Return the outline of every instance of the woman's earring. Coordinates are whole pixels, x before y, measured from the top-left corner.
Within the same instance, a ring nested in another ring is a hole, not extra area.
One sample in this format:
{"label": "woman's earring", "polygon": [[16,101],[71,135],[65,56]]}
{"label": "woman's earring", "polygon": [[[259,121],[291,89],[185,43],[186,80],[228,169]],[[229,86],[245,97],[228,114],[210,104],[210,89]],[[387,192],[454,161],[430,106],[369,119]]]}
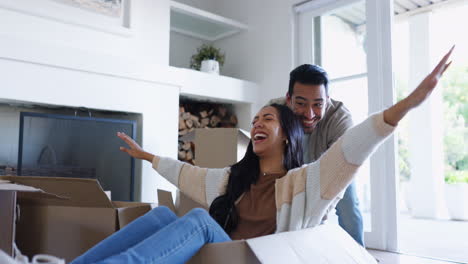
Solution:
{"label": "woman's earring", "polygon": [[285,142],[286,145],[290,144],[289,143],[288,139],[286,139]]}

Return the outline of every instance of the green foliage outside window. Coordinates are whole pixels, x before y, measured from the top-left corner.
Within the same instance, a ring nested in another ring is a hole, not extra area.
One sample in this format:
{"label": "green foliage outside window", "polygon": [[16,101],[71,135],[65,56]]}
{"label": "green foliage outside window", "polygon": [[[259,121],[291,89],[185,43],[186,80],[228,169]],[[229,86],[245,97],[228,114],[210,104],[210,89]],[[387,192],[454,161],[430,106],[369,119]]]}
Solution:
{"label": "green foliage outside window", "polygon": [[444,142],[446,169],[446,183],[460,182],[464,182],[468,183],[468,99],[468,67],[455,67],[447,72],[447,76],[443,79],[442,84],[444,88],[443,96],[444,102],[444,123],[445,127],[444,136]]}
{"label": "green foliage outside window", "polygon": [[[445,168],[445,180],[447,183],[468,182],[468,86],[468,67],[451,67],[446,73],[441,83],[443,97],[444,111],[443,116],[444,136],[443,140],[444,144]],[[411,176],[411,165],[409,161],[408,139],[408,135],[401,129],[398,136],[398,143],[400,180],[405,181],[409,180]],[[397,99],[400,100],[408,93],[406,82],[396,79],[397,95]],[[403,122],[401,126],[404,127],[408,125]]]}
{"label": "green foliage outside window", "polygon": [[453,171],[448,171],[446,172],[445,181],[447,183],[453,184],[454,183],[468,183],[468,170],[459,171],[455,170],[451,170]]}
{"label": "green foliage outside window", "polygon": [[[407,119],[403,119],[399,125],[400,129],[397,130],[398,140],[398,162],[400,178],[401,181],[409,181],[411,174],[411,166],[409,160],[408,138]],[[401,79],[396,79],[395,85],[397,92],[397,101],[399,101],[406,97],[408,88],[407,82],[403,82]]]}

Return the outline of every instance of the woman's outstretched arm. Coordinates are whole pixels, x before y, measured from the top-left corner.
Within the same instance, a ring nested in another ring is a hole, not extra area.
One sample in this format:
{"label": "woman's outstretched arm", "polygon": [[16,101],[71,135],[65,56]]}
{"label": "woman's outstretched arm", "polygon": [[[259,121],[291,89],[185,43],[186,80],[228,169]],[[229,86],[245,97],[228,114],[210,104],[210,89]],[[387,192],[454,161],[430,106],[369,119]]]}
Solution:
{"label": "woman's outstretched arm", "polygon": [[187,163],[176,160],[170,158],[162,157],[147,152],[137,144],[134,140],[124,133],[118,131],[117,136],[123,140],[128,146],[128,148],[120,147],[120,150],[135,158],[145,160],[151,163],[153,167],[158,173],[180,189],[181,193],[182,192],[195,201],[208,207],[212,201],[224,191],[224,187],[227,182],[229,173],[229,168],[217,169],[210,169],[193,166]]}
{"label": "woman's outstretched arm", "polygon": [[412,93],[405,98],[389,108],[384,111],[384,121],[392,126],[396,126],[401,119],[407,114],[407,112],[421,104],[430,95],[436,86],[439,80],[447,69],[450,66],[451,62],[447,63],[448,60],[455,46],[453,46],[445,56],[441,60],[438,64],[433,70],[418,86]]}
{"label": "woman's outstretched arm", "polygon": [[321,193],[324,198],[331,199],[337,195],[349,184],[359,166],[367,159],[383,140],[393,132],[393,129],[406,114],[426,100],[434,89],[445,71],[451,65],[447,62],[452,52],[454,47],[449,50],[434,69],[418,86],[412,93],[402,100],[380,113],[370,117],[362,123],[348,130],[338,142],[337,146],[330,148],[328,152],[321,157],[320,164],[320,177]]}

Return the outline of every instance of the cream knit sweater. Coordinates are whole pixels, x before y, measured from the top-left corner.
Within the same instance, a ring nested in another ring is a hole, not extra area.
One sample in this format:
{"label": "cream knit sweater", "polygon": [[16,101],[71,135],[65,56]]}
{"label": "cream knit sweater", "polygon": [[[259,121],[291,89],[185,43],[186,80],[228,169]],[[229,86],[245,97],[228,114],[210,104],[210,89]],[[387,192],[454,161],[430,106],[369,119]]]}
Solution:
{"label": "cream knit sweater", "polygon": [[[358,125],[350,129],[326,152],[316,161],[298,168],[291,170],[283,177],[275,181],[275,197],[277,212],[277,227],[276,232],[290,231],[313,227],[321,223],[323,217],[329,209],[334,207],[353,178],[357,170],[379,145],[394,131],[394,127],[384,123],[382,111],[369,117]],[[175,185],[185,194],[194,200],[208,207],[216,197],[224,193],[230,172],[230,168],[216,169],[201,168],[168,158],[161,158],[154,156],[153,167],[156,171]]]}

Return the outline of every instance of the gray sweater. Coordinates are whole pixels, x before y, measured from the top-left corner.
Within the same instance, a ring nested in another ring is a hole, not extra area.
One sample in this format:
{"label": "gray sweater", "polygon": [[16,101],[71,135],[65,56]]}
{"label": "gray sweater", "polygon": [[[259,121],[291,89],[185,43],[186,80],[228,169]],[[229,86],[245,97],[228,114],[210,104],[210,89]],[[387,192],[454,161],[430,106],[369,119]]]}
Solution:
{"label": "gray sweater", "polygon": [[[304,160],[305,163],[309,163],[317,160],[324,152],[330,148],[332,144],[338,140],[344,133],[347,130],[353,126],[352,118],[349,110],[344,106],[342,102],[331,99],[329,98],[323,118],[319,122],[314,130],[310,134],[305,134],[303,142]],[[276,103],[285,105],[286,101],[284,97],[270,100],[269,104]]]}

